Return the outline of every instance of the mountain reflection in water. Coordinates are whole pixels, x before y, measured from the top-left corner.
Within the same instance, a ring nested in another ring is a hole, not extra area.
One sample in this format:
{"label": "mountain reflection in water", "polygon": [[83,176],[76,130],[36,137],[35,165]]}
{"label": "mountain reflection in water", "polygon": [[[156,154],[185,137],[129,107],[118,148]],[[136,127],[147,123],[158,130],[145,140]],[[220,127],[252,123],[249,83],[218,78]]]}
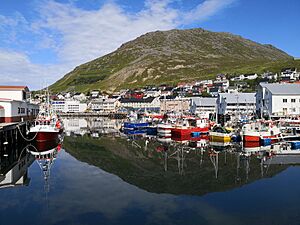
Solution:
{"label": "mountain reflection in water", "polygon": [[173,224],[228,224],[232,225],[249,224],[299,224],[299,208],[300,168],[296,165],[300,163],[300,155],[272,155],[266,154],[284,147],[280,145],[268,146],[246,146],[242,148],[237,144],[210,143],[205,136],[191,141],[185,140],[158,140],[154,137],[132,136],[124,136],[118,131],[119,121],[100,119],[71,119],[65,121],[67,130],[62,145],[55,143],[22,146],[1,154],[0,211],[0,224],[10,225],[29,224],[33,225],[88,224]]}
{"label": "mountain reflection in water", "polygon": [[246,184],[265,177],[271,177],[287,168],[287,166],[277,165],[273,165],[270,167],[266,167],[261,163],[263,162],[254,155],[247,156],[235,151],[235,146],[229,146],[225,147],[217,146],[210,146],[207,148],[193,148],[181,143],[163,144],[155,141],[141,140],[129,140],[119,137],[103,137],[96,139],[87,136],[74,138],[66,137],[64,143],[65,150],[79,160],[98,167],[108,172],[118,176],[127,182],[150,192],[159,193],[182,194],[202,195],[211,192],[223,191]]}

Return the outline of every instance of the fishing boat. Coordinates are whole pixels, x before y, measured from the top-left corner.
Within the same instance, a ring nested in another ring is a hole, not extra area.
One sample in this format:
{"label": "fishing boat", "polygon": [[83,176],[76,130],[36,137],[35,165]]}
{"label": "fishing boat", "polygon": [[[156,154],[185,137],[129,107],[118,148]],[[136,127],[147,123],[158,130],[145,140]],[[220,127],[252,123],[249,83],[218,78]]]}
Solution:
{"label": "fishing boat", "polygon": [[242,136],[244,141],[247,142],[259,142],[264,139],[275,139],[280,138],[281,134],[281,132],[279,128],[275,125],[273,121],[259,121],[255,122],[243,125],[242,130]]}
{"label": "fishing boat", "polygon": [[171,138],[171,134],[173,127],[171,124],[167,123],[160,123],[162,124],[158,124],[157,127],[157,133],[159,137],[164,137]]}
{"label": "fishing boat", "polygon": [[223,127],[219,125],[215,125],[209,133],[210,141],[213,142],[230,142],[233,134],[231,129]]}
{"label": "fishing boat", "polygon": [[59,137],[59,133],[61,133],[63,129],[63,124],[62,122],[57,115],[53,110],[49,102],[49,96],[48,98],[48,102],[40,106],[40,111],[35,120],[32,127],[30,127],[29,133],[29,137],[35,141],[40,142],[56,141]]}
{"label": "fishing boat", "polygon": [[179,124],[175,125],[173,129],[171,131],[172,137],[179,137],[186,136],[190,136],[193,134],[191,133],[203,134],[207,134],[209,131],[210,127],[209,123],[207,119],[198,119],[191,118],[193,119],[183,119],[181,124]]}
{"label": "fishing boat", "polygon": [[283,118],[279,120],[280,124],[280,126],[281,130],[285,130],[285,131],[289,130],[293,130],[297,132],[300,132],[300,117],[290,117],[288,118]]}

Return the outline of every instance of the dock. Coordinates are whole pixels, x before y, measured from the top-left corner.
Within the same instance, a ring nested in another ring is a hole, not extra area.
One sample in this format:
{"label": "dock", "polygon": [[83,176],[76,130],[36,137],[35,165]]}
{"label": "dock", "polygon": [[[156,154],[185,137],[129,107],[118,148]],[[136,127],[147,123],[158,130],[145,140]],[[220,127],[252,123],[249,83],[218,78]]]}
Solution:
{"label": "dock", "polygon": [[70,113],[63,113],[61,112],[57,114],[59,115],[59,116],[67,118],[78,117],[108,117],[114,119],[123,119],[127,118],[128,113],[126,112],[117,112],[113,113],[103,112],[92,112]]}

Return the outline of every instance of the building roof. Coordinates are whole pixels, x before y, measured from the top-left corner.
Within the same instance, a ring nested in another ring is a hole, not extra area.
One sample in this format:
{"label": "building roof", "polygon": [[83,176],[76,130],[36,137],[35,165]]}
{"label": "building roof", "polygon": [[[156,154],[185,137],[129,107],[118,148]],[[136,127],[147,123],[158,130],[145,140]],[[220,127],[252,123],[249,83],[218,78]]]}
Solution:
{"label": "building roof", "polygon": [[4,86],[0,86],[0,90],[22,90],[27,89],[28,91],[28,87],[26,86],[10,86],[2,85]]}
{"label": "building roof", "polygon": [[261,86],[266,88],[267,89],[274,95],[300,95],[300,84],[296,83],[298,84],[292,83],[294,84],[286,83],[260,83]]}
{"label": "building roof", "polygon": [[215,106],[216,104],[216,102],[217,98],[211,98],[195,97],[191,97],[191,99],[194,105],[195,104],[197,106]]}
{"label": "building roof", "polygon": [[222,98],[226,98],[226,103],[255,103],[256,101],[256,93],[219,93],[219,97]]}

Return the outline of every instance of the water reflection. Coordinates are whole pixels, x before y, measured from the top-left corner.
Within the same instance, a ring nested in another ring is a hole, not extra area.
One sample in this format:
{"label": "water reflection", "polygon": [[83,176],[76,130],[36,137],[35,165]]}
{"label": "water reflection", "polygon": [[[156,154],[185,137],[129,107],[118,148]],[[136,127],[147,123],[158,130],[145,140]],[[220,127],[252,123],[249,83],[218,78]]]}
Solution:
{"label": "water reflection", "polygon": [[6,153],[2,155],[1,154],[0,171],[0,188],[14,187],[17,186],[29,185],[30,179],[28,176],[28,167],[33,163],[34,159],[34,157],[26,152],[26,147],[22,148],[18,148],[12,149]]}
{"label": "water reflection", "polygon": [[[298,194],[300,186],[299,167],[293,166],[299,163],[299,155],[283,155],[290,147],[281,143],[271,146],[243,146],[233,143],[223,143],[211,142],[204,136],[190,140],[160,140],[153,136],[143,136],[137,135],[125,136],[118,132],[118,127],[99,130],[93,121],[76,123],[72,121],[67,127],[70,136],[65,136],[62,145],[55,143],[32,144],[14,149],[7,155],[1,154],[1,173],[4,177],[17,165],[23,166],[11,186],[21,183],[27,184],[26,188],[5,188],[0,191],[0,197],[5,204],[0,204],[0,224],[106,224],[237,224],[298,224],[299,198]],[[84,124],[79,128],[73,124]],[[93,135],[95,131],[99,136]],[[284,211],[282,205],[286,206]]]}
{"label": "water reflection", "polygon": [[263,166],[265,153],[261,152],[262,156],[245,152],[237,145],[220,143],[209,143],[206,138],[192,142],[186,141],[173,141],[169,143],[162,143],[152,138],[143,137],[139,136],[127,138],[119,137],[109,137],[103,136],[97,139],[87,136],[76,138],[66,137],[64,144],[66,151],[81,161],[86,162],[118,176],[127,182],[150,192],[157,193],[185,194],[202,195],[208,193],[228,190],[254,181],[266,177],[271,177],[287,168],[287,166],[279,165],[273,165],[267,169]]}
{"label": "water reflection", "polygon": [[65,128],[65,135],[68,136],[82,136],[86,134],[90,135],[94,137],[98,137],[102,135],[103,134],[120,134],[119,130],[120,130],[123,121],[121,120],[105,118],[106,117],[100,118],[67,118],[63,119],[63,121]]}
{"label": "water reflection", "polygon": [[1,155],[0,168],[0,188],[14,187],[19,186],[28,186],[30,182],[30,178],[28,176],[28,169],[35,161],[41,166],[41,170],[44,174],[44,178],[47,182],[50,174],[50,169],[53,162],[56,157],[56,155],[61,146],[61,143],[55,142],[37,142],[35,143],[31,143],[25,146],[15,146],[15,148],[10,149],[5,153]]}

